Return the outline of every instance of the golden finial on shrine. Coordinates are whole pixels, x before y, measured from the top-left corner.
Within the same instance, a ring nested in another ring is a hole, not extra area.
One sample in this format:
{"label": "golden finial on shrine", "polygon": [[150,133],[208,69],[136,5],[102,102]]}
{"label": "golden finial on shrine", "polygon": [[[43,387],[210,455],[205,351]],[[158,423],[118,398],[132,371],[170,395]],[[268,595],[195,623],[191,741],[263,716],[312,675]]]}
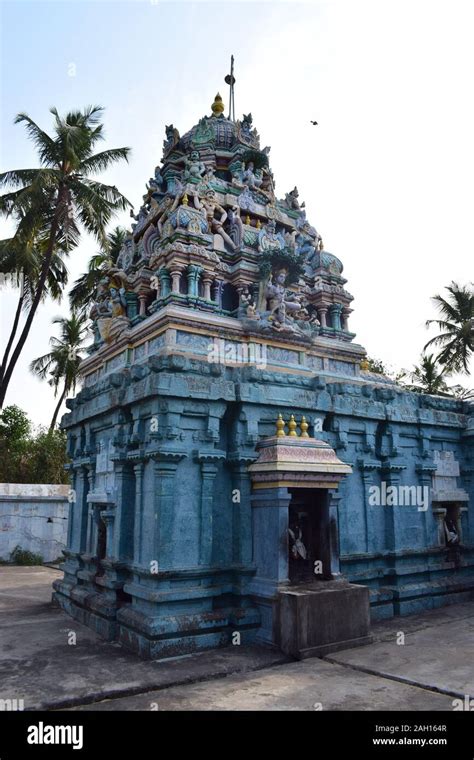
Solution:
{"label": "golden finial on shrine", "polygon": [[296,430],[297,424],[295,420],[294,415],[291,415],[290,420],[288,424],[289,432],[289,436],[292,437],[297,437],[297,433]]}
{"label": "golden finial on shrine", "polygon": [[260,219],[258,219],[256,224],[256,228],[259,229],[261,229],[261,223]]}
{"label": "golden finial on shrine", "polygon": [[185,193],[182,200],[182,204],[185,206],[187,206],[189,202],[188,195]]}
{"label": "golden finial on shrine", "polygon": [[277,437],[284,437],[285,435],[284,426],[285,428],[285,423],[283,419],[281,414],[279,414],[278,417],[276,424],[276,428],[277,432],[276,433]]}
{"label": "golden finial on shrine", "polygon": [[211,109],[213,113],[213,115],[218,116],[224,111],[224,106],[221,95],[218,92],[215,97],[214,102],[211,107]]}
{"label": "golden finial on shrine", "polygon": [[249,214],[247,214],[245,218],[245,224],[249,226],[250,226],[251,222]]}
{"label": "golden finial on shrine", "polygon": [[307,431],[309,426],[306,420],[305,416],[303,416],[300,424],[301,432],[301,437],[309,437],[309,435]]}
{"label": "golden finial on shrine", "polygon": [[360,363],[360,369],[363,371],[368,371],[369,369],[369,363],[367,359],[362,359]]}

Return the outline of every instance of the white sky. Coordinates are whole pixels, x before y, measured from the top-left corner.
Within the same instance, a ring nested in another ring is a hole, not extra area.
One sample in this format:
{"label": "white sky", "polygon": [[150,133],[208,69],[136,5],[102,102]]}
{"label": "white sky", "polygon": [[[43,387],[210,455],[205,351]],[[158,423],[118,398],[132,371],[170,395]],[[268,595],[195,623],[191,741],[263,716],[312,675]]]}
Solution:
{"label": "white sky", "polygon": [[[343,260],[348,289],[355,297],[350,326],[370,354],[397,368],[412,367],[431,333],[424,330],[425,319],[436,316],[429,298],[452,280],[465,284],[473,280],[472,214],[474,189],[474,101],[472,97],[474,2],[385,1],[331,2],[110,3],[82,2],[80,15],[75,3],[7,3],[3,15],[2,108],[0,144],[2,169],[34,164],[34,152],[21,127],[11,125],[15,113],[24,109],[47,130],[51,124],[47,108],[54,103],[60,111],[98,101],[106,106],[107,147],[132,146],[131,164],[114,169],[102,179],[115,183],[138,208],[146,183],[160,157],[165,124],[173,123],[183,133],[207,113],[217,90],[227,99],[224,79],[232,52],[236,59],[236,116],[251,111],[263,145],[272,145],[270,160],[279,197],[297,184],[311,221],[322,235],[327,249]],[[55,404],[50,387],[30,376],[27,368],[31,359],[47,351],[51,317],[67,311],[67,304],[42,306],[10,387],[7,404],[17,403],[38,423],[48,423]],[[16,299],[12,292],[1,290],[1,345],[5,345]],[[83,271],[95,245],[85,238],[70,260],[71,282]],[[54,9],[49,31],[37,35],[37,14],[43,14]],[[61,49],[60,32],[69,19],[75,30]],[[13,50],[21,30],[23,69]],[[76,77],[67,76],[70,62],[77,64]]]}

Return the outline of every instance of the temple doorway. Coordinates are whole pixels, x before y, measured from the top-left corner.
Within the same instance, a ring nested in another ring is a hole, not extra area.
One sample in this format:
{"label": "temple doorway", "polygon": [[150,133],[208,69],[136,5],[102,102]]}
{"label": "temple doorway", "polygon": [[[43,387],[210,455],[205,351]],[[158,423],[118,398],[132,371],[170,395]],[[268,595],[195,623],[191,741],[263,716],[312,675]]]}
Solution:
{"label": "temple doorway", "polygon": [[331,575],[328,496],[327,489],[305,489],[295,488],[290,490],[291,498],[289,506],[288,529],[288,576],[291,584],[306,583],[314,581],[331,579]]}

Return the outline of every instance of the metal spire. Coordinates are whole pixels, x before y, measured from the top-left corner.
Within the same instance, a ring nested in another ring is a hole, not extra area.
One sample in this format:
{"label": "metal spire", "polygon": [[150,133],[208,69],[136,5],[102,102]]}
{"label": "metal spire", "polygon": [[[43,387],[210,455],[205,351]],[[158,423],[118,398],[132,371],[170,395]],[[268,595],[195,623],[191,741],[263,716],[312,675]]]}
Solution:
{"label": "metal spire", "polygon": [[235,78],[233,73],[234,71],[234,57],[235,56],[231,55],[231,65],[230,74],[226,75],[225,80],[226,84],[230,85],[229,100],[229,119],[235,121],[235,113],[234,90]]}

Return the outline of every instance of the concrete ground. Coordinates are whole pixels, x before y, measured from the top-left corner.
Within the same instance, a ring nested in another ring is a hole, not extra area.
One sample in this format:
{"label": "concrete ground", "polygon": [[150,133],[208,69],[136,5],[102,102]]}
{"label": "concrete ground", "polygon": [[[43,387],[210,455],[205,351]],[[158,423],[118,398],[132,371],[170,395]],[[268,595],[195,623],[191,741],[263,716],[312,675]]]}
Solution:
{"label": "concrete ground", "polygon": [[[294,661],[271,649],[239,646],[162,661],[143,661],[115,644],[104,642],[91,631],[51,605],[51,583],[60,574],[56,569],[43,567],[0,567],[0,699],[23,699],[25,709],[122,710],[446,710],[453,710],[453,699],[474,695],[474,602],[447,607],[417,615],[377,623],[373,627],[374,642],[370,645],[300,662]],[[67,643],[71,632],[75,632],[76,644]]]}

